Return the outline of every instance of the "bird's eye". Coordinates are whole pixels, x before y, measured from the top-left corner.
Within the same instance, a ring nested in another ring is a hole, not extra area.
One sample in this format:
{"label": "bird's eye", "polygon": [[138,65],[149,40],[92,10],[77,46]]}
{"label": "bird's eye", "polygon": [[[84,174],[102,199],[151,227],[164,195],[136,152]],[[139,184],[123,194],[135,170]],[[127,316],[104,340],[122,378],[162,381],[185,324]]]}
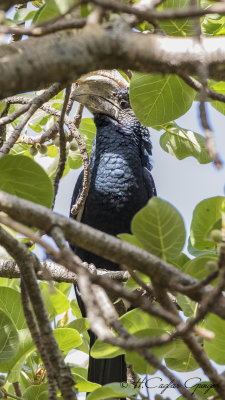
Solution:
{"label": "bird's eye", "polygon": [[123,109],[129,108],[129,102],[125,100],[121,100],[120,103],[120,107]]}

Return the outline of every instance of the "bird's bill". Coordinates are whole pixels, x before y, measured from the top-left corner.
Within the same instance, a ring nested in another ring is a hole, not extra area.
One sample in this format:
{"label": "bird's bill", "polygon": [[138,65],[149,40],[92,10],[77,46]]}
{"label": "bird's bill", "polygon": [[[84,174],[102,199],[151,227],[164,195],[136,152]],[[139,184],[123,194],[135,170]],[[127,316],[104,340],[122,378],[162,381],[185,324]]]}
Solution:
{"label": "bird's bill", "polygon": [[115,119],[117,118],[118,111],[118,107],[115,100],[115,96],[119,89],[124,88],[129,86],[128,82],[115,70],[111,71],[101,70],[82,76],[78,81],[79,86],[74,91],[73,99],[79,102],[85,106],[88,110],[94,114],[103,113]]}

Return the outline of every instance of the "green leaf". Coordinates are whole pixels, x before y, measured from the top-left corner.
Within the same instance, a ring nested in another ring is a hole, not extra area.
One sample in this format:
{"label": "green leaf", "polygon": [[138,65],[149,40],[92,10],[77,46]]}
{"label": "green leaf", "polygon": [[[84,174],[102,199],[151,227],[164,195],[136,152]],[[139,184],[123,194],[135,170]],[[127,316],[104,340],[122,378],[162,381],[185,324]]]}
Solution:
{"label": "green leaf", "polygon": [[[175,36],[191,36],[193,33],[193,23],[191,18],[187,18],[183,19],[174,19],[170,20],[160,21],[160,27],[168,34],[166,35]],[[189,7],[189,0],[167,0],[163,2],[163,4],[157,9],[162,10],[173,9]]]}
{"label": "green leaf", "polygon": [[221,222],[222,214],[224,210],[225,202],[225,197],[218,196],[203,200],[197,205],[193,213],[193,216],[191,226],[190,238],[192,246],[200,250],[212,250],[215,248],[215,244],[209,239],[209,235],[212,229],[219,229],[221,226]]}
{"label": "green leaf", "polygon": [[[215,91],[224,95],[225,95],[225,82],[218,82],[215,84],[210,85],[210,88]],[[224,115],[225,115],[225,103],[218,101],[211,100],[210,102],[213,107],[218,111]]]}
{"label": "green leaf", "polygon": [[13,21],[14,22],[17,24],[20,24],[28,20],[33,19],[36,13],[36,11],[31,11],[30,9],[26,8],[22,8],[18,10],[17,11],[14,16]]}
{"label": "green leaf", "polygon": [[81,334],[82,334],[87,331],[90,327],[87,318],[77,318],[77,319],[72,321],[68,324],[66,326],[67,328],[71,328],[75,329]]}
{"label": "green leaf", "polygon": [[113,358],[123,354],[125,354],[125,350],[122,349],[116,346],[113,346],[107,343],[103,342],[102,342],[98,339],[97,339],[91,349],[91,356],[98,359],[105,358]]}
{"label": "green leaf", "polygon": [[204,348],[209,358],[213,360],[217,363],[223,365],[225,362],[225,337],[224,333],[225,327],[225,321],[213,314],[209,314],[206,318],[205,323],[205,328],[215,333],[215,337],[213,340],[204,342]]}
{"label": "green leaf", "polygon": [[178,304],[181,308],[185,316],[189,317],[193,317],[195,316],[196,308],[196,302],[192,301],[189,297],[179,294],[176,297],[177,302]]}
{"label": "green leaf", "polygon": [[138,240],[136,236],[130,234],[124,233],[116,235],[121,239],[137,247],[139,247],[143,249],[144,249],[144,248],[139,240]]}
{"label": "green leaf", "polygon": [[[204,279],[209,273],[210,272],[207,267],[206,265],[208,261],[213,261],[217,262],[218,260],[218,256],[216,255],[206,254],[208,255],[201,255],[193,259],[186,263],[183,269],[183,272],[200,280]],[[214,280],[212,284],[215,285],[218,281],[219,280]]]}
{"label": "green leaf", "polygon": [[15,155],[6,155],[0,159],[0,189],[9,193],[45,206],[47,207],[51,207],[53,199],[53,187],[51,182],[43,168],[32,159],[22,155],[13,156]]}
{"label": "green leaf", "polygon": [[26,153],[27,156],[29,153],[29,148],[30,146],[25,144],[17,143],[11,148],[10,153],[10,154],[15,155],[17,155]]}
{"label": "green leaf", "polygon": [[[89,155],[90,155],[93,141],[96,132],[96,128],[92,119],[90,118],[83,118],[79,127],[79,131],[86,144],[86,147]],[[76,151],[71,151],[69,152],[68,161],[70,168],[75,169],[79,168],[82,166],[82,162],[80,154],[79,149]]]}
{"label": "green leaf", "polygon": [[198,250],[193,247],[191,243],[190,236],[188,239],[188,250],[189,254],[190,254],[195,257],[197,257],[201,255],[216,254],[216,248],[214,248],[214,249],[210,251],[206,250],[200,251],[202,250]]}
{"label": "green leaf", "polygon": [[73,374],[77,374],[87,380],[88,372],[87,368],[82,367],[76,364],[73,364],[72,372]]}
{"label": "green leaf", "polygon": [[152,253],[165,260],[170,258],[174,258],[179,255],[183,248],[186,234],[183,220],[177,209],[167,202],[157,197],[153,197],[144,208],[141,209],[134,217],[131,224],[131,229],[133,233],[141,243],[144,249]]}
{"label": "green leaf", "polygon": [[204,34],[216,36],[225,34],[225,17],[217,14],[214,15],[206,16],[205,15],[202,25],[202,33]]}
{"label": "green leaf", "polygon": [[143,125],[152,127],[164,124],[179,117],[187,112],[191,106],[195,96],[195,91],[185,84],[182,79],[174,75],[148,74],[144,74],[135,72],[132,77],[130,87],[130,98],[132,107],[137,117]]}
{"label": "green leaf", "polygon": [[12,360],[9,361],[3,364],[1,362],[0,367],[0,372],[8,372],[15,368],[18,363],[19,365],[19,370],[21,369],[21,365],[26,357],[33,351],[35,350],[35,346],[33,342],[30,334],[29,329],[22,329],[18,331],[19,345],[18,350]]}
{"label": "green leaf", "polygon": [[[155,372],[155,368],[151,366],[148,362],[137,353],[133,351],[126,351],[126,361],[128,364],[132,364],[133,367],[135,372],[139,374],[151,374]],[[174,349],[174,345],[172,342],[162,346],[154,346],[151,350],[153,354],[157,356],[160,360],[165,357],[166,354],[170,354]],[[159,336],[165,333],[165,330],[161,329],[143,329],[135,333],[135,336],[141,339],[146,338],[154,338]]]}
{"label": "green leaf", "polygon": [[175,343],[175,347],[171,353],[166,357],[165,356],[165,360],[167,367],[178,372],[182,372],[191,371],[196,369],[200,367],[193,357],[192,353],[190,352],[184,343],[179,339],[177,339],[173,342]]}
{"label": "green leaf", "polygon": [[55,317],[58,314],[60,314],[66,311],[70,308],[70,303],[66,296],[60,291],[58,289],[54,288],[54,293],[50,293],[49,287],[48,283],[44,282],[40,282],[39,284],[46,306],[48,311],[51,316],[51,317]]}
{"label": "green leaf", "polygon": [[[194,393],[200,399],[202,399],[207,400],[207,399],[212,397],[212,398],[216,395],[218,395],[218,392],[214,389],[215,385],[208,381],[201,381],[201,378],[197,377],[191,377],[185,381],[185,387],[189,389],[190,393]],[[186,400],[186,397],[180,396],[175,400]],[[193,386],[192,385],[195,381],[199,382]]]}
{"label": "green leaf", "polygon": [[0,101],[0,116],[1,114],[5,109],[6,105],[6,102],[2,101]]}
{"label": "green leaf", "polygon": [[42,7],[40,9],[37,14],[35,19],[34,20],[35,23],[38,24],[47,20],[58,16],[58,15],[66,13],[69,9],[69,8],[75,4],[76,4],[77,0],[63,0],[65,1],[57,0],[46,0],[46,4]]}
{"label": "green leaf", "polygon": [[103,386],[97,389],[92,392],[87,396],[87,400],[95,400],[117,398],[122,398],[131,397],[137,395],[138,391],[133,386],[128,384],[124,382],[125,383],[111,383]]}
{"label": "green leaf", "polygon": [[8,379],[10,382],[14,382],[19,380],[21,369],[24,362],[26,358],[27,357],[35,350],[35,346],[33,342],[30,334],[29,329],[18,330],[19,340],[19,349],[15,357],[10,361],[4,364],[0,364],[0,371],[9,373]]}
{"label": "green leaf", "polygon": [[[18,333],[15,326],[12,321],[4,311],[0,309],[0,364],[4,364],[5,363],[11,361],[15,356],[18,351],[19,347],[19,342]],[[1,365],[0,366],[1,369]]]}
{"label": "green leaf", "polygon": [[186,254],[182,253],[181,252],[178,256],[170,260],[169,259],[169,263],[170,263],[181,269],[183,269],[184,265],[190,260],[188,256]]}
{"label": "green leaf", "polygon": [[171,329],[170,325],[159,318],[151,316],[143,311],[139,309],[135,308],[127,313],[120,317],[120,320],[127,330],[132,334],[136,333],[140,330],[149,329],[149,328],[154,329],[163,329],[167,331]]}
{"label": "green leaf", "polygon": [[82,339],[79,333],[75,329],[65,328],[58,328],[53,330],[53,332],[58,344],[61,351],[67,354],[69,351],[76,348],[82,344]]}
{"label": "green leaf", "polygon": [[97,389],[98,388],[102,386],[96,383],[91,382],[87,380],[83,377],[78,374],[74,373],[73,374],[74,378],[76,383],[75,386],[79,393],[82,392],[92,392],[92,391]]}
{"label": "green leaf", "polygon": [[76,299],[73,299],[72,301],[71,299],[70,306],[72,310],[72,313],[75,317],[80,319],[81,317],[82,319],[82,316],[78,303]]}
{"label": "green leaf", "polygon": [[23,329],[27,327],[25,319],[21,302],[21,297],[19,292],[9,287],[1,287],[0,290],[0,309],[4,311],[13,322],[16,328],[19,329]]}
{"label": "green leaf", "polygon": [[23,393],[23,400],[48,400],[48,386],[45,382],[44,384],[38,385],[34,385],[27,388]]}
{"label": "green leaf", "polygon": [[199,134],[192,132],[194,131],[187,130],[178,126],[174,121],[162,127],[166,131],[160,138],[160,144],[163,149],[170,154],[180,160],[191,156],[197,159],[200,164],[206,164],[212,161],[209,156],[205,146],[205,138]]}

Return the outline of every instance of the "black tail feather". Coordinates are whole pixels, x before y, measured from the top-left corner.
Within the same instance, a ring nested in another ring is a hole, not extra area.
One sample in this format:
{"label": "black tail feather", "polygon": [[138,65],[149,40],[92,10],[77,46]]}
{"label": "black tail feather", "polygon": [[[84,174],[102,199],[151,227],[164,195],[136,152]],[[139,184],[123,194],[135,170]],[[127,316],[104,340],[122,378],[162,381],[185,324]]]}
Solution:
{"label": "black tail feather", "polygon": [[[114,382],[126,382],[127,378],[126,366],[124,354],[110,359],[96,359],[90,356],[89,357],[88,379],[89,381],[103,385]],[[84,304],[82,300],[77,286],[75,286],[75,291],[78,303],[83,317],[86,317],[86,312]],[[97,338],[95,334],[89,329],[90,343],[90,348],[92,347]]]}

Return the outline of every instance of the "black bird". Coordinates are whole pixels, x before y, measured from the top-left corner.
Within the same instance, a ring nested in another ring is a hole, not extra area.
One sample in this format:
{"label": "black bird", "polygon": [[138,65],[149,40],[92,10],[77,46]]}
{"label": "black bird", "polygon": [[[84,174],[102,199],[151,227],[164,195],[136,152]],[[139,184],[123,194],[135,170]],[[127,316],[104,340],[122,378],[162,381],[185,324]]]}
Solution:
{"label": "black bird", "polygon": [[[129,88],[126,81],[116,72],[108,74],[104,71],[98,75],[94,75],[84,78],[76,91],[75,99],[87,107],[94,115],[94,120],[97,130],[93,145],[90,159],[91,179],[89,191],[81,218],[82,222],[102,231],[115,236],[120,233],[130,233],[130,226],[133,216],[144,206],[151,197],[156,195],[155,185],[151,173],[151,164],[150,159],[152,147],[148,129],[141,124],[136,117],[131,107],[129,99]],[[88,375],[88,380],[102,385],[113,382],[126,382],[126,367],[124,356],[119,356],[112,359],[95,359],[90,356]],[[120,266],[99,256],[80,248],[72,247],[76,254],[84,261],[95,264],[96,267],[112,270],[119,270]],[[75,204],[82,187],[83,172],[81,172],[74,189],[72,204]],[[75,288],[78,301],[83,316],[86,316],[85,307],[79,295],[79,290]],[[97,338],[90,330],[90,347]]]}

